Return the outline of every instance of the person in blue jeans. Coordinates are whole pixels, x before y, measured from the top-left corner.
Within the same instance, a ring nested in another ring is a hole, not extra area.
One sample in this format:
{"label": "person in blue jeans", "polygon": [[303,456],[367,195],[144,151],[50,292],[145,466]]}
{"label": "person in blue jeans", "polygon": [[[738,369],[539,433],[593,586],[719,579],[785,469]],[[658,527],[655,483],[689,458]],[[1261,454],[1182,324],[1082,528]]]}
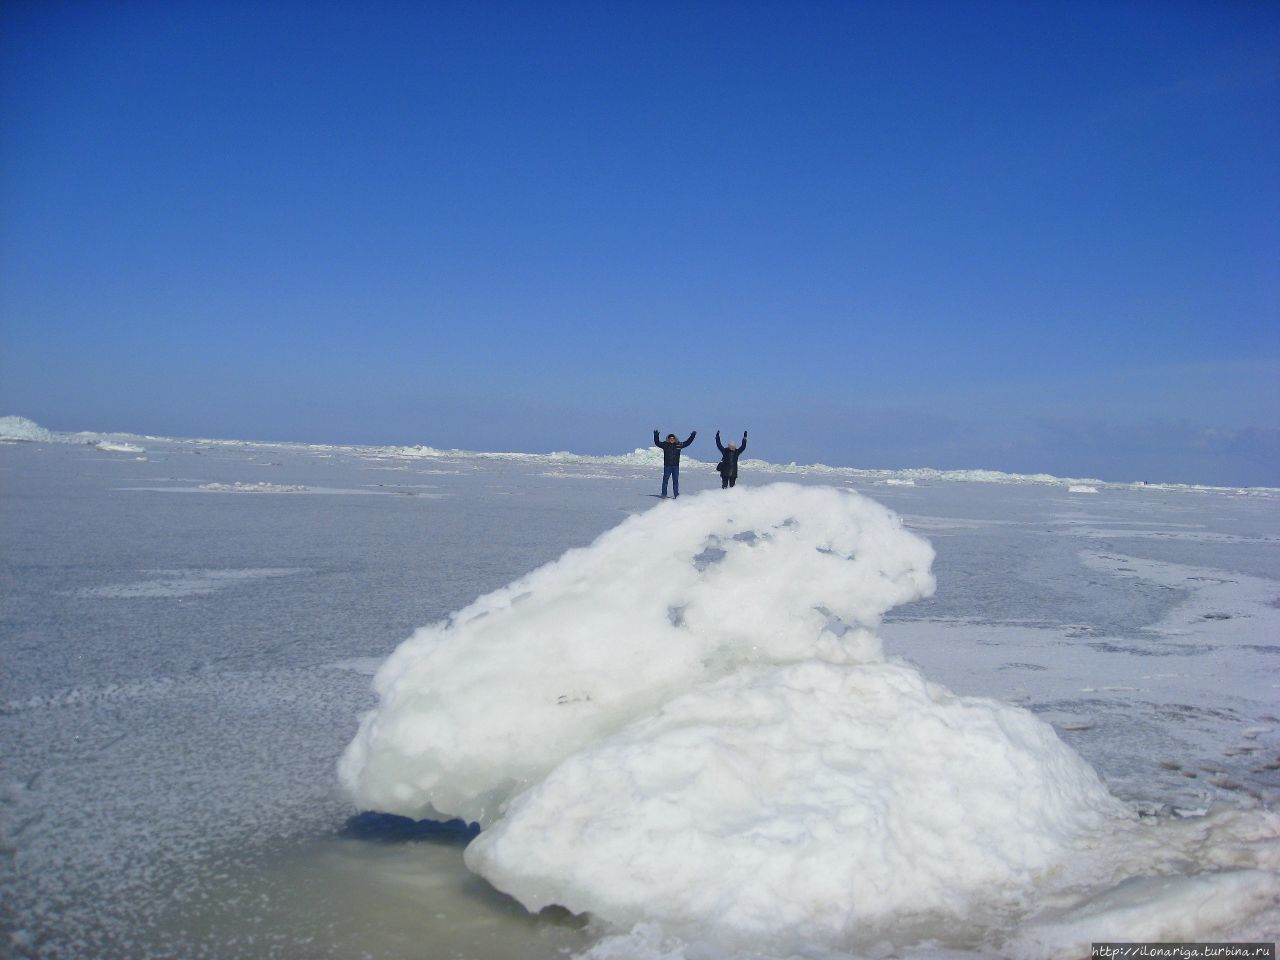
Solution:
{"label": "person in blue jeans", "polygon": [[659,432],[655,429],[653,434],[654,445],[663,450],[664,456],[664,468],[661,494],[663,498],[667,498],[668,480],[672,482],[674,498],[679,498],[679,470],[681,451],[692,443],[696,436],[696,429],[691,433],[686,441],[680,443],[675,434],[668,434],[665,441],[660,441]]}

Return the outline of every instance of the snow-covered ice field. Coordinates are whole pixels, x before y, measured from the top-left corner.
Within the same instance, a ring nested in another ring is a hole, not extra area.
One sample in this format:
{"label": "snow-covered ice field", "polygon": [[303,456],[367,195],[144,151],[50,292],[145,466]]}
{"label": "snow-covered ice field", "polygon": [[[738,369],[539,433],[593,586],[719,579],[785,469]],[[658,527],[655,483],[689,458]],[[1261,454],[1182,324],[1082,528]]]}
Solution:
{"label": "snow-covered ice field", "polygon": [[[596,958],[1077,956],[1090,940],[1276,939],[1280,909],[1280,491],[1207,489],[984,473],[881,472],[743,462],[740,489],[722,493],[710,463],[685,462],[680,501],[657,501],[659,451],[608,458],[49,434],[30,427],[25,442],[0,442],[0,953],[49,958]],[[362,812],[364,805],[415,816],[460,814],[486,828]]]}

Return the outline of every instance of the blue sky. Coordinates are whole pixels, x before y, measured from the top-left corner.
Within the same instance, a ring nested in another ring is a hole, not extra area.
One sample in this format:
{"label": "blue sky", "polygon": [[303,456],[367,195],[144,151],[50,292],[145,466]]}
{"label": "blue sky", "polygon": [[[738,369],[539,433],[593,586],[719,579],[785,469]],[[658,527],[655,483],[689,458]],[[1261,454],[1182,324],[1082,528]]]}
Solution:
{"label": "blue sky", "polygon": [[0,9],[0,408],[53,428],[312,441],[425,443],[465,448],[621,452],[647,443],[653,428],[710,435],[752,429],[754,452],[767,459],[877,467],[978,467],[1121,479],[1280,485],[1280,12],[1274,2],[456,3],[66,3],[12,0]]}

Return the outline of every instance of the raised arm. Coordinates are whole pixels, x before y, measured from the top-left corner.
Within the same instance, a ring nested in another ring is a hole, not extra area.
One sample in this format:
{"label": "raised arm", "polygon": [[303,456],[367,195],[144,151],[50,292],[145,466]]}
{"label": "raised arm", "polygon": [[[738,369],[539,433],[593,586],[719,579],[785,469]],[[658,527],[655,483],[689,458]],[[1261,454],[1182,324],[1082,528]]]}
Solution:
{"label": "raised arm", "polygon": [[694,440],[696,436],[696,429],[690,435],[687,440],[682,443],[681,446],[682,448],[686,447],[691,444]]}
{"label": "raised arm", "polygon": [[743,438],[739,447],[739,455],[746,450],[747,444],[747,431],[744,430]]}
{"label": "raised arm", "polygon": [[656,428],[653,432],[653,441],[655,446],[660,448],[664,445],[660,441],[659,436],[659,432]]}
{"label": "raised arm", "polygon": [[726,452],[721,442],[719,431],[717,430],[715,437],[716,446],[720,453],[723,454]]}

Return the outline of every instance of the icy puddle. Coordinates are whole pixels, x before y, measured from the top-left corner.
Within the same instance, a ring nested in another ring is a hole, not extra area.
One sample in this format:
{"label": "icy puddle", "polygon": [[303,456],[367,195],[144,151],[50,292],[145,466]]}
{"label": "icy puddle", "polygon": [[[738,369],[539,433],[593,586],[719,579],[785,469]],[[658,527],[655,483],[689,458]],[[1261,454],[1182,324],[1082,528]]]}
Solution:
{"label": "icy puddle", "polygon": [[179,897],[156,923],[154,950],[181,945],[181,955],[196,958],[247,956],[291,960],[374,957],[384,960],[420,960],[423,956],[520,960],[551,960],[588,949],[598,936],[584,920],[553,909],[534,916],[466,869],[461,851],[474,832],[459,825],[420,824],[366,815],[350,821],[338,835],[314,839],[306,843],[249,852],[219,864],[201,884],[198,897]]}

